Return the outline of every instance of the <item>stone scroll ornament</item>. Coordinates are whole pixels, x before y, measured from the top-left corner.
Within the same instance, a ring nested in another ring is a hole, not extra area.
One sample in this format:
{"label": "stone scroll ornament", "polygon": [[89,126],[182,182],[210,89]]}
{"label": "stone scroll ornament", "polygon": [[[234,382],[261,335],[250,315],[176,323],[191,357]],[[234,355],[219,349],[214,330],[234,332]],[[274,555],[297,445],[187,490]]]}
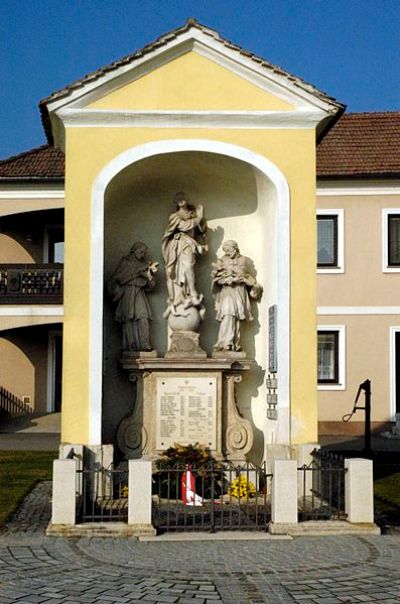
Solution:
{"label": "stone scroll ornament", "polygon": [[148,441],[148,436],[143,424],[143,378],[145,377],[138,372],[131,372],[129,375],[129,380],[135,387],[135,393],[131,412],[125,417],[120,422],[117,429],[117,439],[118,447],[128,459],[140,457],[145,449]]}
{"label": "stone scroll ornament", "polygon": [[175,194],[176,211],[170,215],[162,240],[162,252],[165,264],[167,290],[168,294],[167,307],[163,315],[168,321],[168,325],[171,331],[171,343],[167,355],[205,356],[204,352],[199,345],[199,326],[205,315],[205,308],[203,304],[203,295],[197,291],[195,281],[195,266],[198,257],[206,253],[208,249],[206,235],[207,227],[202,204],[195,207],[188,203],[188,196],[183,192]]}
{"label": "stone scroll ornament", "polygon": [[243,460],[253,447],[254,439],[253,427],[250,421],[242,417],[237,407],[235,392],[235,385],[240,383],[242,379],[241,375],[232,374],[225,377],[227,386],[227,426],[225,436],[225,453],[229,461],[239,461]]}
{"label": "stone scroll ornament", "polygon": [[117,307],[114,319],[122,325],[122,346],[123,350],[136,352],[152,350],[150,335],[150,326],[152,315],[146,292],[151,291],[155,285],[155,275],[158,263],[152,261],[147,258],[148,250],[147,245],[141,242],[135,242],[132,246],[129,254],[122,258],[108,284],[108,288],[113,301],[117,303]]}
{"label": "stone scroll ornament", "polygon": [[234,240],[224,241],[222,247],[224,254],[213,266],[212,275],[212,283],[215,300],[216,318],[220,323],[218,340],[214,347],[214,351],[228,351],[237,352],[241,351],[240,340],[240,327],[242,321],[253,321],[251,310],[251,298],[260,301],[263,290],[261,285],[257,283],[254,277],[251,273],[249,259],[241,255],[238,245]]}

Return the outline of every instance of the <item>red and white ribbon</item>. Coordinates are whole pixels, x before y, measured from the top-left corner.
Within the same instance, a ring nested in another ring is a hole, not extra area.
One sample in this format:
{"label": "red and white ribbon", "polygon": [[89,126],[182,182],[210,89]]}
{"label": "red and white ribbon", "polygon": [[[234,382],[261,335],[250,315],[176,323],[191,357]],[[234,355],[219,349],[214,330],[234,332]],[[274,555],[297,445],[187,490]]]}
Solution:
{"label": "red and white ribbon", "polygon": [[203,501],[201,497],[195,493],[195,478],[192,472],[189,467],[182,475],[181,482],[181,498],[183,503],[187,505],[199,506],[203,506]]}

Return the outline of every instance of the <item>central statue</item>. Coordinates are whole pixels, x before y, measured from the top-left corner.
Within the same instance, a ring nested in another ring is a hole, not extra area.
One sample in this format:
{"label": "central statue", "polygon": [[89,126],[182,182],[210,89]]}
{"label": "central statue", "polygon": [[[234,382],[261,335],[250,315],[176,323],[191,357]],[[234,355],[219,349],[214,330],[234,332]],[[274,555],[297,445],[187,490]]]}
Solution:
{"label": "central statue", "polygon": [[203,303],[203,295],[197,291],[195,280],[195,266],[197,257],[206,253],[208,249],[206,236],[207,226],[202,205],[192,206],[188,201],[188,196],[183,192],[179,192],[175,196],[176,211],[169,216],[168,224],[162,239],[162,252],[165,264],[167,289],[168,293],[167,308],[163,317],[168,319],[168,325],[172,331],[170,352],[179,353],[202,352],[198,345],[199,336],[197,332],[200,322],[204,318],[205,310]]}

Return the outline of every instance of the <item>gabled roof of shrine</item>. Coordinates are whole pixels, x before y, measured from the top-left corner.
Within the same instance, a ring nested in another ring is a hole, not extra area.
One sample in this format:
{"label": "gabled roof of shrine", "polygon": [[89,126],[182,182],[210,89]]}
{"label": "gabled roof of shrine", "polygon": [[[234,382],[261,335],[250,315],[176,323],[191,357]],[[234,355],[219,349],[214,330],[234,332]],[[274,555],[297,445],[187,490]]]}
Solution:
{"label": "gabled roof of shrine", "polygon": [[155,41],[132,53],[108,65],[88,74],[41,100],[39,104],[43,126],[49,143],[53,143],[53,138],[48,105],[67,98],[80,89],[97,81],[101,82],[102,78],[124,67],[134,66],[135,62],[166,46],[171,42],[178,39],[192,29],[199,31],[227,50],[232,51],[239,57],[249,60],[258,66],[264,69],[266,73],[282,79],[302,92],[312,96],[329,105],[332,116],[338,117],[344,110],[345,106],[333,98],[302,79],[291,74],[261,57],[248,51],[224,38],[217,31],[203,25],[192,18],[187,20],[184,25],[158,37]]}

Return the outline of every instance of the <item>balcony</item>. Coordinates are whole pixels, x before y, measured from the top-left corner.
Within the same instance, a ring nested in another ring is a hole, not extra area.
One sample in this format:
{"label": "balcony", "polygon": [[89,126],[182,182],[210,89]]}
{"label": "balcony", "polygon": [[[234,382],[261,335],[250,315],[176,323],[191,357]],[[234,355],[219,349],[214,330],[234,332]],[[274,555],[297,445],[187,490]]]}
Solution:
{"label": "balcony", "polygon": [[20,305],[21,304],[63,304],[63,264],[0,264],[0,304]]}

